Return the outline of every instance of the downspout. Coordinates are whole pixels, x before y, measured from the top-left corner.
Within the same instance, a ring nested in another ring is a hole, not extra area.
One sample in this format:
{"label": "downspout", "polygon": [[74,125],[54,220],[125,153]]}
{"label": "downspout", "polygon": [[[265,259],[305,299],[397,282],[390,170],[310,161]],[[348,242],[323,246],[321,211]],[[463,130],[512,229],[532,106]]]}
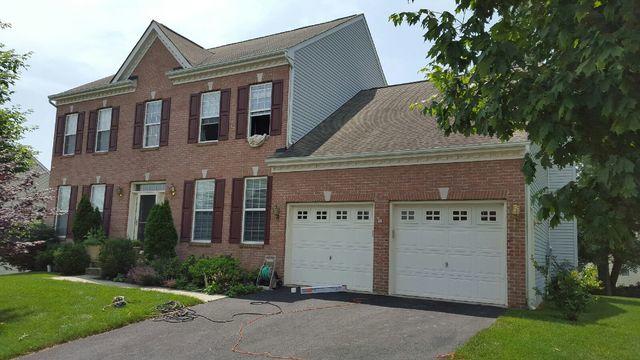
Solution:
{"label": "downspout", "polygon": [[48,97],[48,101],[53,107],[57,108],[57,106],[55,102],[49,98]]}
{"label": "downspout", "polygon": [[287,109],[286,142],[285,146],[288,148],[292,145],[292,108],[293,101],[292,103],[294,88],[294,78],[295,74],[294,59],[294,52],[290,53],[287,49],[284,54],[286,58],[290,65],[289,82],[288,86]]}

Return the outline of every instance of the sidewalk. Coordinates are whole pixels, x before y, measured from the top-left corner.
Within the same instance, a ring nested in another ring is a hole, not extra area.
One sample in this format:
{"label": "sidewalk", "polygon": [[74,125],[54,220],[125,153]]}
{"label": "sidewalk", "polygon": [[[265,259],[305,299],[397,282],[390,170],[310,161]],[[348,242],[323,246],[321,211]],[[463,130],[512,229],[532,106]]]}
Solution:
{"label": "sidewalk", "polygon": [[78,276],[60,276],[52,277],[52,279],[57,280],[94,284],[126,288],[138,288],[145,291],[154,291],[173,294],[193,297],[205,302],[209,302],[225,298],[227,297],[223,295],[210,295],[198,292],[194,292],[160,287],[145,287],[133,284],[120,282],[115,282],[106,280],[98,279],[88,275],[82,275]]}

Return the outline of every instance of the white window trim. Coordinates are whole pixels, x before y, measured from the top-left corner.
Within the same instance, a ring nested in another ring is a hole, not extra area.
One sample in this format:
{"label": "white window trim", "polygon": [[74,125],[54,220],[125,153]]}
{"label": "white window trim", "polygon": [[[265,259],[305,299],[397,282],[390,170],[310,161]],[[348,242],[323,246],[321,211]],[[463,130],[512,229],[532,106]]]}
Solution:
{"label": "white window trim", "polygon": [[[73,156],[75,153],[75,143],[74,146],[74,151],[70,153],[66,153],[67,136],[71,136],[74,135],[77,137],[78,114],[79,113],[70,113],[72,114],[68,114],[65,116],[64,131],[63,139],[62,154],[64,156]],[[67,124],[69,120],[69,118],[74,115],[75,115],[76,127],[76,132],[72,134],[67,134]]]}
{"label": "white window trim", "polygon": [[[213,182],[213,202],[211,210],[209,210],[213,212],[215,208],[215,192],[216,186],[215,179],[201,179],[194,182],[193,206],[192,212],[193,212],[192,216],[191,233],[191,242],[198,243],[211,243],[213,239],[213,233],[214,229],[212,227],[212,238],[208,240],[204,239],[200,239],[196,240],[195,238],[195,229],[196,207],[197,201],[196,203],[197,193],[197,182]],[[208,210],[199,209],[205,211],[210,211]]]}
{"label": "white window trim", "polygon": [[[99,153],[105,153],[109,151],[109,145],[108,145],[106,150],[98,150],[98,146],[97,148],[100,132],[104,132],[108,131],[110,136],[112,120],[113,110],[112,106],[107,108],[103,108],[98,110],[96,121],[96,132],[94,148],[94,152]],[[99,128],[100,112],[108,110],[111,111],[110,112],[109,121],[109,128],[106,130],[99,130]]]}
{"label": "white window trim", "polygon": [[[54,230],[57,234],[58,226],[58,217],[62,215],[68,215],[69,211],[71,192],[71,185],[62,185],[58,187],[58,192],[56,201],[54,225]],[[60,193],[62,188],[69,188],[68,197],[69,206],[65,209],[60,209],[59,207],[60,197]],[[67,232],[63,235],[57,235],[58,238],[62,239],[66,238],[66,233],[68,233],[68,228],[69,224],[67,219]]]}
{"label": "white window trim", "polygon": [[202,120],[204,119],[203,116],[202,105],[203,107],[203,95],[211,93],[216,93],[214,92],[220,93],[219,99],[221,102],[221,92],[220,90],[217,90],[213,91],[209,91],[201,93],[200,104],[199,126],[198,127],[198,143],[214,143],[219,141],[220,123],[220,101],[218,105],[219,109],[219,114],[218,119],[219,117],[218,128],[218,139],[213,140],[201,141]]}
{"label": "white window trim", "polygon": [[[158,136],[158,143],[157,145],[147,146],[146,143],[147,127],[150,126],[157,126],[161,127],[162,115],[162,100],[153,100],[151,101],[147,101],[145,104],[145,111],[143,119],[143,136],[142,140],[143,144],[143,148],[155,148],[159,147],[161,134],[160,135],[161,129],[159,129]],[[146,118],[149,104],[153,103],[157,103],[158,101],[160,104],[160,120],[161,121],[156,124],[147,125],[146,122]]]}
{"label": "white window trim", "polygon": [[[90,200],[89,198],[92,207],[98,207],[99,210],[101,214],[103,213],[104,209],[104,205],[106,194],[106,184],[92,184],[90,190]],[[98,188],[102,188],[103,197],[103,201],[101,206],[99,207],[94,205],[93,200],[94,194],[94,190]]]}
{"label": "white window trim", "polygon": [[[243,244],[264,244],[264,241],[260,242],[261,241],[245,241],[244,237],[245,231],[245,215],[247,211],[265,211],[265,217],[266,218],[266,212],[267,208],[246,208],[246,194],[247,184],[248,180],[252,180],[263,179],[267,180],[267,197],[269,189],[268,186],[268,181],[266,176],[259,176],[257,177],[248,177],[244,179],[243,194],[243,206],[242,219],[241,242]],[[269,222],[269,219],[264,220]],[[265,235],[266,238],[266,232]]]}
{"label": "white window trim", "polygon": [[[252,134],[251,136],[252,114],[255,112],[257,116],[260,112],[262,116],[268,112],[270,116],[270,125],[272,120],[271,115],[271,106],[268,107],[268,109],[261,109],[255,110],[251,109],[251,88],[255,86],[265,85],[266,84],[270,84],[272,87],[271,100],[273,96],[273,82],[266,82],[262,83],[250,85],[249,90],[249,104],[247,114],[248,112],[247,127],[247,137],[253,136]],[[271,126],[269,126],[269,132],[265,135],[270,135],[270,130]]]}

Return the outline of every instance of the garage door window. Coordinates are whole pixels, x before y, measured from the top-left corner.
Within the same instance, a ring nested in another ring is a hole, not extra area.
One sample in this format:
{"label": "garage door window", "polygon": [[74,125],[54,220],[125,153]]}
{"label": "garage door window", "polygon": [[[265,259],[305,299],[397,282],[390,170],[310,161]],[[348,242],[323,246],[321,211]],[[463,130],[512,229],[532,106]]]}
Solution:
{"label": "garage door window", "polygon": [[494,210],[481,210],[480,215],[480,221],[486,223],[493,223],[497,222],[497,212]]}
{"label": "garage door window", "polygon": [[259,178],[245,178],[245,185],[243,235],[242,242],[247,243],[260,244],[264,243],[266,218],[267,177],[261,177]]}
{"label": "garage door window", "polygon": [[357,213],[356,219],[360,221],[366,221],[370,219],[370,214],[368,210],[358,210]]}
{"label": "garage door window", "polygon": [[308,218],[308,211],[304,210],[300,210],[298,211],[297,212],[297,220],[307,220]]}
{"label": "garage door window", "polygon": [[328,212],[325,210],[320,210],[316,211],[316,220],[320,221],[324,221],[328,220]]}
{"label": "garage door window", "polygon": [[426,210],[425,213],[425,220],[429,222],[439,222],[440,220],[440,210]]}
{"label": "garage door window", "polygon": [[467,210],[453,210],[452,213],[452,220],[455,222],[467,222],[469,219],[469,211]]}
{"label": "garage door window", "polygon": [[413,210],[401,210],[401,220],[404,221],[414,221],[415,219],[415,211]]}
{"label": "garage door window", "polygon": [[342,221],[347,220],[348,220],[348,211],[346,210],[337,210],[336,213],[336,220]]}

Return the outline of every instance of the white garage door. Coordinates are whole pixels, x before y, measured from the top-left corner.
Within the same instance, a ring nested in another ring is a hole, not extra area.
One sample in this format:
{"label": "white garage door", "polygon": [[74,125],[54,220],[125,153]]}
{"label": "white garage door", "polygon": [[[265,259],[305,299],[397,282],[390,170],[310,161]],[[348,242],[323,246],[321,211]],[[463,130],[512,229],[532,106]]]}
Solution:
{"label": "white garage door", "polygon": [[291,206],[289,210],[285,263],[285,283],[300,285],[347,285],[347,289],[359,291],[372,291],[373,267],[373,210],[370,204],[353,205],[324,203],[320,204]]}
{"label": "white garage door", "polygon": [[392,292],[396,294],[463,301],[506,305],[506,221],[503,203],[477,203],[460,202],[456,203],[398,203],[393,205],[393,220],[391,268]]}

